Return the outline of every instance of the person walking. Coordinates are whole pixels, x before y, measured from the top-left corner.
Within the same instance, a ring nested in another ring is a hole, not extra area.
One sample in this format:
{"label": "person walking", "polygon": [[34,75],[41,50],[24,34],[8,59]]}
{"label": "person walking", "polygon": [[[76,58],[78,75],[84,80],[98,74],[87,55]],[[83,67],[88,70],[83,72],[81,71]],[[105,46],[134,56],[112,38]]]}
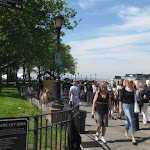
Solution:
{"label": "person walking", "polygon": [[69,81],[65,81],[64,84],[65,97],[65,99],[68,99],[69,95],[70,83]]}
{"label": "person walking", "polygon": [[[98,89],[98,90],[95,95],[93,102],[91,116],[96,118],[96,125],[97,125],[96,129],[96,133],[95,140],[98,141],[99,139],[100,131],[102,127],[102,134],[101,141],[104,143],[106,143],[106,141],[104,137],[106,132],[106,128],[108,125],[108,112],[111,118],[111,97],[107,90],[107,84],[104,82],[100,82]],[[96,113],[94,112],[95,108],[96,106]]]}
{"label": "person walking", "polygon": [[92,105],[93,95],[93,90],[91,82],[88,82],[86,86],[87,92],[87,104],[90,102]]}
{"label": "person walking", "polygon": [[[136,90],[135,97],[136,102],[137,100],[137,102],[139,106],[140,98],[140,91],[138,87],[138,85],[134,85],[134,89]],[[136,130],[139,130],[139,113],[134,113],[135,120]],[[140,108],[140,106],[138,107]],[[141,110],[142,109],[140,109],[140,110]]]}
{"label": "person walking", "polygon": [[97,91],[97,83],[95,81],[92,86],[93,90],[93,99]]}
{"label": "person walking", "polygon": [[82,81],[80,87],[80,99],[83,100],[84,100],[84,81]]}
{"label": "person walking", "polygon": [[119,86],[118,84],[116,92],[117,98],[117,115],[118,119],[121,119],[121,114],[119,112],[119,102],[121,98],[121,92],[124,86],[123,85],[123,80],[121,78],[119,81]]}
{"label": "person walking", "polygon": [[110,97],[111,101],[111,108],[112,106],[111,111],[111,116],[112,114],[111,118],[114,119],[115,119],[114,116],[114,93],[113,89],[111,85],[111,83],[110,83],[107,85],[107,89],[109,93],[111,98]]}
{"label": "person walking", "polygon": [[87,88],[86,87],[87,83],[85,81],[84,86],[84,101],[87,101]]}
{"label": "person walking", "polygon": [[[147,125],[147,117],[148,105],[149,99],[148,98],[148,94],[149,90],[148,92],[150,85],[149,86],[148,88],[146,83],[143,87],[143,90],[141,92],[141,98],[143,103],[142,110],[143,117],[143,121],[142,125]],[[150,82],[148,83],[150,84]]]}
{"label": "person walking", "polygon": [[135,121],[134,118],[134,95],[136,90],[134,90],[133,86],[133,82],[132,78],[127,78],[126,81],[126,87],[123,88],[121,94],[121,99],[119,103],[120,106],[119,111],[121,115],[122,111],[122,107],[123,108],[126,118],[127,124],[126,122],[125,129],[125,136],[128,140],[129,139],[128,135],[128,131],[130,132],[132,137],[132,141],[133,145],[137,145],[137,143],[134,136],[134,132],[136,131],[136,127],[134,121]]}
{"label": "person walking", "polygon": [[73,102],[77,103],[81,105],[80,98],[79,100],[79,95],[80,89],[77,87],[76,82],[73,82],[72,85],[74,85],[70,87],[69,96],[70,101]]}
{"label": "person walking", "polygon": [[41,102],[42,106],[45,106],[43,107],[47,106],[48,102],[48,98],[50,94],[50,89],[45,88],[45,90],[43,94],[41,96]]}

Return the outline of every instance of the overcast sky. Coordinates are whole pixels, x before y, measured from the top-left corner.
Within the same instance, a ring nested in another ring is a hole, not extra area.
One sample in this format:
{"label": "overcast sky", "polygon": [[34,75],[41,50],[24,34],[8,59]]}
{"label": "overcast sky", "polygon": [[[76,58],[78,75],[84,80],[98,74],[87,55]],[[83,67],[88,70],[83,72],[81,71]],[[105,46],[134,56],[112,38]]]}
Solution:
{"label": "overcast sky", "polygon": [[76,57],[78,63],[76,72],[79,72],[79,76],[83,78],[87,77],[90,78],[90,77],[94,79],[96,73],[96,78],[108,79],[112,79],[115,75],[119,75],[123,76],[128,73],[140,73],[149,74],[150,72],[149,68],[150,62],[150,0],[66,0],[68,7],[74,8],[78,13],[75,20],[82,19],[78,26],[73,30],[68,30],[66,31],[63,27],[62,29],[67,34],[62,38],[63,42],[71,46],[71,53],[75,59]]}

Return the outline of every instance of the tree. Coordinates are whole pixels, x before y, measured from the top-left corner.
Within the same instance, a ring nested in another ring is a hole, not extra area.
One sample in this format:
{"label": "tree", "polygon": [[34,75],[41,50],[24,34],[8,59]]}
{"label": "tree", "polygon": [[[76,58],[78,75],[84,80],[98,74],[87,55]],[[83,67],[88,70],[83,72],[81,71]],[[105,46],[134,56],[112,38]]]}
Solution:
{"label": "tree", "polygon": [[[53,23],[53,19],[57,12],[61,12],[65,18],[64,23],[64,28],[68,29],[72,29],[77,26],[80,21],[74,20],[73,24],[70,23],[70,18],[74,18],[77,13],[74,9],[67,7],[67,3],[63,0],[24,0],[22,4],[23,6],[23,10],[19,12],[15,10],[7,9],[0,6],[1,10],[0,9],[1,14],[0,21],[0,54],[1,52],[0,59],[0,67],[3,71],[7,66],[11,67],[17,64],[18,68],[23,66],[22,64],[31,69],[31,66],[36,67],[40,64],[43,69],[46,68],[55,71],[54,55],[56,51],[56,37],[55,28]],[[67,71],[74,72],[76,61],[70,53],[69,47],[62,44],[61,47],[67,50],[63,53],[64,61],[63,66],[61,70],[63,72]],[[64,36],[64,32],[61,32],[62,36]],[[69,63],[71,65],[66,65]]]}

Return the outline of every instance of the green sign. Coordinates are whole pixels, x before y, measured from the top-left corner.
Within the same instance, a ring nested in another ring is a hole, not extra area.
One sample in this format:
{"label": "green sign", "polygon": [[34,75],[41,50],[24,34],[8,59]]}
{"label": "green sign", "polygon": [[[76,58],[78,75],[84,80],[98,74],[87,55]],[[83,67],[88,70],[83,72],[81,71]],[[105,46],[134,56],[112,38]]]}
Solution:
{"label": "green sign", "polygon": [[60,53],[56,53],[55,57],[55,61],[56,67],[62,67],[63,61],[62,55]]}

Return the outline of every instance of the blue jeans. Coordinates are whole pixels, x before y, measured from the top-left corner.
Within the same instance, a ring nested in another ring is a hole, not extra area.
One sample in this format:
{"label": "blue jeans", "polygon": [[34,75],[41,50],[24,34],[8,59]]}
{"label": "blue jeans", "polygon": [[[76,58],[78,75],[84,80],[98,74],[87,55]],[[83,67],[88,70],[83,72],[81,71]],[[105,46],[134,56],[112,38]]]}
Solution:
{"label": "blue jeans", "polygon": [[130,133],[134,133],[136,130],[135,122],[134,115],[134,104],[127,104],[123,103],[123,108],[126,118],[127,123],[126,123],[125,128],[127,131],[128,129]]}

